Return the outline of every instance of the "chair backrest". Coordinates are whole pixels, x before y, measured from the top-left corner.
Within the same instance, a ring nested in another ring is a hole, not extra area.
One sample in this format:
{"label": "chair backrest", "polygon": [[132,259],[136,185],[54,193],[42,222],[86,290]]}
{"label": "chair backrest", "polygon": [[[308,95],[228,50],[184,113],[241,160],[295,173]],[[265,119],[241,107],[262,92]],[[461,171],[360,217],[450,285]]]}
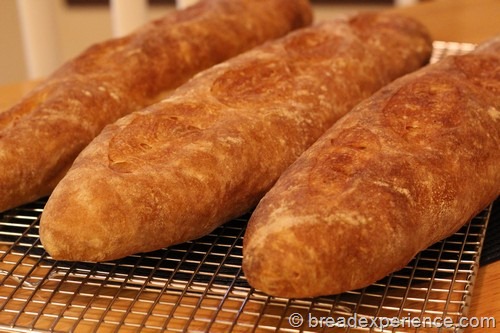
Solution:
{"label": "chair backrest", "polygon": [[[59,44],[56,20],[57,6],[57,1],[51,0],[16,0],[23,42],[24,56],[29,80],[46,76],[56,69],[60,65],[61,57],[61,49]],[[116,37],[122,36],[127,34],[137,27],[146,22],[147,18],[148,0],[109,0],[110,16],[113,36]],[[199,0],[176,0],[176,8],[184,8],[197,2]]]}

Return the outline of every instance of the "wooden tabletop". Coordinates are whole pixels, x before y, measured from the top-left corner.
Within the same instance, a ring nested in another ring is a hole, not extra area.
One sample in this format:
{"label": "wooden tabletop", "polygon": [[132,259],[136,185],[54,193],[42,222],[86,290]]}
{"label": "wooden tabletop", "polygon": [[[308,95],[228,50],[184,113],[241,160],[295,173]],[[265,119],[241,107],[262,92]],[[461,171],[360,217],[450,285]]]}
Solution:
{"label": "wooden tabletop", "polygon": [[409,15],[417,19],[427,26],[435,40],[462,42],[479,43],[489,38],[500,35],[500,1],[496,0],[430,0],[415,6],[397,8],[392,11]]}
{"label": "wooden tabletop", "polygon": [[[411,7],[393,9],[393,11],[405,13],[418,19],[428,27],[435,40],[479,43],[496,35],[500,35],[500,21],[497,16],[500,11],[500,0],[433,0]],[[473,294],[469,317],[486,317],[494,316],[497,320],[497,327],[500,327],[500,261],[480,268],[474,283]],[[12,104],[33,87],[34,83],[27,82],[5,86],[0,86],[0,110],[5,109]],[[472,332],[471,328],[465,332]],[[490,332],[496,332],[493,328]]]}

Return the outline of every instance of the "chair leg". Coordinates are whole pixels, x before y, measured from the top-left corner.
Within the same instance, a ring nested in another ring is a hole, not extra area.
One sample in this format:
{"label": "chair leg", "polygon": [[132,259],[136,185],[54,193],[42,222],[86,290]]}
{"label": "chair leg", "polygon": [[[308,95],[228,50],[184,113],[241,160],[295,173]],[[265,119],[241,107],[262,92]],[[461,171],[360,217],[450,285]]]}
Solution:
{"label": "chair leg", "polygon": [[36,79],[47,76],[59,66],[61,58],[61,51],[59,43],[59,39],[56,16],[57,6],[57,1],[49,0],[16,0],[17,8],[20,22],[27,73],[29,79]]}
{"label": "chair leg", "polygon": [[183,9],[194,4],[195,3],[199,1],[197,0],[176,0],[176,5],[177,9]]}
{"label": "chair leg", "polygon": [[147,18],[147,9],[148,7],[147,0],[110,0],[110,8],[112,28],[112,33],[114,37],[118,37],[126,35],[146,22]]}
{"label": "chair leg", "polygon": [[397,6],[407,6],[416,4],[420,1],[416,0],[394,0],[394,4]]}

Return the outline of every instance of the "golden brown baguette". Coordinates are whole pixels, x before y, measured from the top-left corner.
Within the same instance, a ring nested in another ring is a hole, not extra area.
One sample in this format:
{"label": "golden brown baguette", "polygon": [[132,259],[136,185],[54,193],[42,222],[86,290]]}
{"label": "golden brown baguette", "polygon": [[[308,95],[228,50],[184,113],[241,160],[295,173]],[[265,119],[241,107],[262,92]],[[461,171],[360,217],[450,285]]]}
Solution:
{"label": "golden brown baguette", "polygon": [[258,205],[251,218],[244,239],[243,268],[249,284],[271,295],[287,297],[309,297],[338,293],[366,286],[403,267],[420,251],[455,232],[500,194],[500,38],[470,54],[449,58],[396,81],[363,102],[333,126],[286,171]]}
{"label": "golden brown baguette", "polygon": [[201,73],[162,102],[123,118],[103,131],[83,152],[49,199],[41,219],[40,236],[45,248],[55,259],[97,261],[114,259],[138,252],[150,251],[202,236],[226,221],[251,209],[289,165],[335,121],[361,100],[394,78],[422,66],[430,57],[431,43],[425,29],[413,20],[397,16],[365,14],[353,18],[327,22],[292,33],[282,39],[259,47]]}
{"label": "golden brown baguette", "polygon": [[160,94],[177,87],[196,73],[226,59],[251,48],[267,40],[282,36],[293,29],[309,25],[312,20],[311,8],[307,0],[206,0],[186,10],[170,13],[163,18],[150,23],[128,36],[111,40],[95,45],[64,65],[10,110],[0,113],[0,212],[49,194],[65,173],[79,152],[108,124],[127,114],[140,109],[156,100]]}

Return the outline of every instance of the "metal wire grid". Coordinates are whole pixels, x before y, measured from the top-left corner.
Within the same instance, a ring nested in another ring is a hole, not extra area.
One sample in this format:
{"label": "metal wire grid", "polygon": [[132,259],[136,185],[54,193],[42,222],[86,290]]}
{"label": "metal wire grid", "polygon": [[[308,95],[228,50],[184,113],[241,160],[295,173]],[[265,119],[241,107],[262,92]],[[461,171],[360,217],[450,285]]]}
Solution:
{"label": "metal wire grid", "polygon": [[249,288],[240,268],[242,239],[246,217],[232,221],[206,237],[160,251],[128,257],[118,261],[96,264],[55,262],[44,252],[38,237],[38,217],[45,202],[41,201],[4,214],[0,222],[1,232],[0,268],[4,274],[0,287],[0,328],[30,331],[81,332],[138,332],[156,332],[162,330],[173,332],[230,332],[273,331],[277,328],[284,332],[310,332],[306,329],[294,329],[287,320],[292,313],[301,313],[306,319],[309,314],[317,318],[358,315],[368,317],[401,317],[448,316],[457,321],[467,308],[482,241],[490,210],[486,210],[453,236],[434,245],[420,254],[406,267],[367,288],[331,297],[322,297],[312,300],[294,300],[270,297]]}
{"label": "metal wire grid", "polygon": [[[316,324],[311,319],[323,317],[344,318],[354,315],[367,318],[388,317],[451,317],[455,323],[466,314],[491,207],[486,209],[454,235],[422,252],[403,269],[364,289],[333,296],[302,300],[270,297],[249,287],[241,271],[242,241],[247,216],[229,222],[203,238],[158,251],[129,257],[117,261],[95,264],[53,261],[43,249],[38,238],[38,218],[45,204],[44,199],[0,215],[0,330],[23,332],[154,332],[162,331],[175,332],[307,332],[338,331],[347,332],[368,331],[368,328],[330,328]],[[446,55],[467,51],[473,48],[472,44],[439,43],[435,45],[434,61]],[[289,321],[298,312],[306,322],[294,328]],[[415,330],[392,328],[392,332],[406,332]],[[426,331],[446,331],[437,327]]]}

